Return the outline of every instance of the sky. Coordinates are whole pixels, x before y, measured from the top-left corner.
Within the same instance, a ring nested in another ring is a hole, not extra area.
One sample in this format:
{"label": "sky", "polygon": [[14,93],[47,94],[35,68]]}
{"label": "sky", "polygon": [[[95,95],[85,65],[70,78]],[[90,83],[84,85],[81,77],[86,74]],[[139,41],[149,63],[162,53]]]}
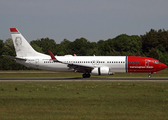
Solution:
{"label": "sky", "polygon": [[9,28],[17,28],[28,41],[35,40],[48,37],[55,40],[57,44],[58,44],[65,39],[72,41],[78,38],[84,37],[91,42],[96,42],[100,40],[106,40],[110,38],[114,38],[120,34],[137,35],[143,35],[150,31],[151,28],[156,30],[163,29],[168,30],[168,0],[0,0],[0,39],[5,40],[11,37]]}

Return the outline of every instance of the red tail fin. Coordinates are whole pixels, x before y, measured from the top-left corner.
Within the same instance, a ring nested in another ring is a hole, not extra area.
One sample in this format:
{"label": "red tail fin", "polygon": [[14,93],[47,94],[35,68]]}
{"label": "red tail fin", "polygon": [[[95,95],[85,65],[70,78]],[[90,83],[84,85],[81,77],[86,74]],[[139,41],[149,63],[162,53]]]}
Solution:
{"label": "red tail fin", "polygon": [[10,28],[10,32],[20,32],[15,28]]}

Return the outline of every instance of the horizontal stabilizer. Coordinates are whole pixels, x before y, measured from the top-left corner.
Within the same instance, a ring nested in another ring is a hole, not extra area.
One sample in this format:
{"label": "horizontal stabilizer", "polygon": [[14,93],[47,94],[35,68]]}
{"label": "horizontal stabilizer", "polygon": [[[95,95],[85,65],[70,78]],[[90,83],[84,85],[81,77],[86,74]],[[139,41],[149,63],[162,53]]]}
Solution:
{"label": "horizontal stabilizer", "polygon": [[2,55],[3,56],[14,59],[21,60],[25,60],[26,61],[28,59],[20,58],[14,56]]}

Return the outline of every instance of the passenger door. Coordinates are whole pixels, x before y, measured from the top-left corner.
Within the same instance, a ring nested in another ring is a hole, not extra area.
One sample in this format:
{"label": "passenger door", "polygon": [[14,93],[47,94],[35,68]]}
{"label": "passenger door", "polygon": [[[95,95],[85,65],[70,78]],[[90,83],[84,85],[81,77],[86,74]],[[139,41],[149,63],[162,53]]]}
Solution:
{"label": "passenger door", "polygon": [[149,66],[149,60],[147,59],[145,59],[145,68],[148,68]]}
{"label": "passenger door", "polygon": [[39,65],[39,59],[36,59],[35,62],[36,67],[40,66]]}

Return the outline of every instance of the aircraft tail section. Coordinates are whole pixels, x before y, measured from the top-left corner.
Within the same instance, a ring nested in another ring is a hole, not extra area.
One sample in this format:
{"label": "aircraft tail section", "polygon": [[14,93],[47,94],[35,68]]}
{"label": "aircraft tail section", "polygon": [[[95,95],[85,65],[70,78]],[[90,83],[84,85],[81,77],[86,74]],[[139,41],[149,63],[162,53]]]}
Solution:
{"label": "aircraft tail section", "polygon": [[10,28],[11,34],[13,41],[17,57],[29,57],[38,56],[42,56],[43,54],[36,52],[27,41],[22,35],[16,28]]}

